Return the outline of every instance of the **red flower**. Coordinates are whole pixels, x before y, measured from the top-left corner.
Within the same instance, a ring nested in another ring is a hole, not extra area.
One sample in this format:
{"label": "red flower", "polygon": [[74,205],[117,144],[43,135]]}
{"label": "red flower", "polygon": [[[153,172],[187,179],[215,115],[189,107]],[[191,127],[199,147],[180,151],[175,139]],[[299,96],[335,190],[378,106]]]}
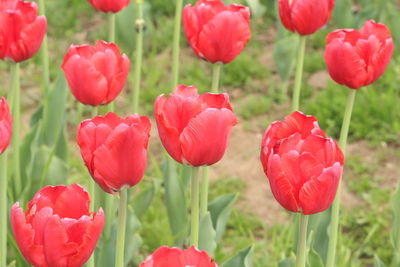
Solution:
{"label": "red flower", "polygon": [[184,7],[183,14],[183,24],[187,40],[197,55],[201,58],[205,59],[211,63],[222,62],[226,64],[230,62],[238,56],[242,51],[251,37],[250,22],[250,11],[248,7],[232,4],[225,6],[221,0],[200,0],[193,6],[189,4]]}
{"label": "red flower", "polygon": [[4,97],[0,97],[0,154],[1,154],[5,151],[9,144],[12,136],[12,119],[9,106],[5,98]]}
{"label": "red flower", "polygon": [[159,248],[143,262],[140,265],[140,267],[188,267],[186,266],[195,267],[218,267],[218,265],[208,256],[207,252],[199,250],[193,246],[185,250],[178,248],[170,248],[163,246]]}
{"label": "red flower", "polygon": [[366,86],[376,81],[384,72],[392,56],[394,47],[390,31],[384,24],[376,23],[372,20],[366,21],[360,31],[349,29],[337,30],[327,35],[327,43],[325,53],[325,60],[329,70],[330,75],[335,82],[349,87],[353,89],[357,89],[361,87]]}
{"label": "red flower", "polygon": [[146,116],[132,115],[124,119],[111,112],[104,117],[98,116],[90,120],[83,121],[79,127],[77,135],[77,141],[80,148],[82,157],[89,171],[93,178],[103,190],[109,193],[113,193],[125,186],[133,186],[140,182],[144,174],[147,160],[147,150],[150,130],[151,126],[150,121]]}
{"label": "red flower", "polygon": [[334,5],[335,0],[279,0],[279,13],[281,21],[284,27],[290,31],[299,33],[301,35],[308,35],[312,34],[322,27],[327,23],[330,18]]}
{"label": "red flower", "polygon": [[95,106],[107,104],[114,100],[122,90],[126,82],[130,66],[130,62],[128,58],[125,54],[121,55],[119,47],[115,44],[102,41],[98,41],[94,47],[88,45],[76,46],[72,45],[65,56],[62,66],[71,91],[78,101],[84,104]]}
{"label": "red flower", "polygon": [[130,0],[88,0],[88,1],[93,7],[99,11],[106,12],[111,12],[115,13],[118,12],[128,6],[130,2]]}
{"label": "red flower", "polygon": [[37,4],[34,2],[18,0],[2,0],[0,3],[0,59],[10,58],[16,62],[20,62],[30,58],[36,54],[40,47],[46,32],[47,24],[46,18],[43,16],[37,16]]}
{"label": "red flower", "polygon": [[265,133],[263,138],[261,152],[261,161],[269,181],[272,192],[277,201],[287,210],[295,212],[300,212],[307,215],[321,212],[327,209],[334,200],[342,172],[342,168],[344,163],[344,156],[334,140],[325,137],[324,133],[319,127],[316,119],[311,116],[307,116],[300,112],[294,112],[282,122],[278,121],[271,124]]}
{"label": "red flower", "polygon": [[199,96],[197,92],[197,88],[192,86],[179,85],[168,99],[163,95],[159,96],[155,102],[155,117],[160,137],[163,144],[168,153],[177,161],[184,164],[189,164],[193,166],[211,165],[219,161],[225,153],[229,136],[232,128],[237,122],[236,118],[229,103],[229,98],[227,94],[215,94],[207,93]]}
{"label": "red flower", "polygon": [[19,247],[22,254],[29,263],[36,267],[80,267],[88,260],[95,248],[102,231],[104,224],[104,214],[101,208],[98,212],[89,213],[90,200],[88,192],[82,187],[76,184],[69,186],[47,186],[40,190],[28,204],[28,209],[24,214],[18,203],[15,203],[11,209],[11,224],[15,239]]}

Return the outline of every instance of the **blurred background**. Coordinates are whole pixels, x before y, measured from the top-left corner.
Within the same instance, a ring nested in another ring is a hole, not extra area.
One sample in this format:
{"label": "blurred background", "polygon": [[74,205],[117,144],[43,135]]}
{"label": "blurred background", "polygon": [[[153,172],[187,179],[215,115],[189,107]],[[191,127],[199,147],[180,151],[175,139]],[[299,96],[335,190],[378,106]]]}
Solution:
{"label": "blurred background", "polygon": [[[399,208],[400,203],[391,205],[390,200],[400,177],[400,59],[398,49],[400,38],[400,0],[336,0],[333,16],[328,25],[307,39],[307,45],[300,107],[303,112],[317,117],[321,127],[331,136],[338,140],[348,89],[334,83],[327,72],[323,57],[326,35],[336,28],[360,28],[366,19],[372,19],[385,23],[391,30],[395,42],[395,54],[385,74],[373,85],[359,90],[353,113],[345,172],[340,246],[338,250],[338,266],[372,266],[378,262],[390,264],[394,256],[391,239],[393,208]],[[289,112],[298,37],[284,29],[279,22],[274,0],[238,0],[233,2],[248,5],[252,12],[252,39],[241,55],[222,70],[221,90],[229,93],[236,113],[239,117],[239,123],[233,130],[228,150],[222,161],[211,168],[210,200],[224,193],[236,193],[237,197],[225,233],[215,254],[216,262],[223,262],[242,249],[255,243],[253,265],[259,267],[274,266],[291,256],[293,233],[291,215],[280,207],[273,197],[259,161],[260,144],[263,132],[272,121],[283,119]],[[146,26],[145,35],[143,72],[140,108],[142,114],[152,116],[154,100],[159,94],[172,92],[171,76],[173,21],[175,6],[175,0],[144,0]],[[70,44],[93,44],[99,39],[107,39],[107,18],[104,13],[96,12],[85,0],[46,1],[51,69],[51,75],[53,82],[62,72],[60,67],[64,55]],[[164,158],[163,148],[158,140],[155,122],[153,124],[148,169],[142,183],[132,191],[133,195],[151,191],[151,197],[145,207],[136,207],[132,204],[139,218],[134,224],[136,246],[132,248],[132,267],[161,245],[173,245],[174,237],[171,233],[166,209],[164,205],[161,169]],[[78,106],[74,98],[68,93],[66,107],[66,134],[68,142],[68,152],[64,159],[66,163],[65,172],[54,174],[68,177],[68,183],[78,182],[85,184],[90,177],[82,162],[75,142],[76,122]],[[34,59],[22,64],[22,102],[24,123],[22,127],[25,133],[29,133],[29,122],[41,103],[40,84],[40,56],[36,55]],[[201,92],[211,91],[211,66],[206,62],[198,60],[181,34],[180,83],[197,86]],[[135,63],[133,55],[135,48],[135,13],[133,0],[129,7],[117,14],[117,43],[132,61],[131,71]],[[130,111],[133,71],[127,85],[117,100],[117,115],[126,116]],[[0,61],[0,95],[8,94],[9,82],[8,65]],[[92,115],[87,107],[86,118]]]}

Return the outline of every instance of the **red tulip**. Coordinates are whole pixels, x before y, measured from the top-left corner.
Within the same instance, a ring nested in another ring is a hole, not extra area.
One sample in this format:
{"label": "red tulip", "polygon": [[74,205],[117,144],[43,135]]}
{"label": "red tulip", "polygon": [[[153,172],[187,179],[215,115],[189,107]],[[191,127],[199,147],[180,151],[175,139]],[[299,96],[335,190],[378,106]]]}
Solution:
{"label": "red tulip", "polygon": [[4,97],[0,97],[0,154],[1,154],[5,151],[9,144],[12,136],[12,119],[9,106],[5,98]]}
{"label": "red tulip", "polygon": [[98,116],[90,120],[83,121],[79,127],[77,135],[77,141],[80,148],[82,157],[89,171],[93,178],[103,190],[109,193],[113,193],[120,190],[123,186],[133,186],[140,182],[144,174],[147,160],[147,150],[150,130],[151,126],[150,121],[146,116],[131,115],[124,119],[111,112],[104,117]]}
{"label": "red tulip", "polygon": [[15,239],[19,247],[22,254],[29,263],[36,267],[80,267],[88,260],[95,248],[102,231],[104,224],[104,214],[101,208],[97,213],[89,211],[90,201],[88,192],[82,187],[76,184],[69,186],[47,186],[40,190],[28,204],[28,210],[24,213],[18,202],[14,204],[11,210],[11,224]]}
{"label": "red tulip", "polygon": [[285,28],[292,32],[296,32],[302,35],[308,35],[312,34],[318,30],[326,24],[330,18],[334,5],[335,0],[279,0],[279,13],[281,21]]}
{"label": "red tulip", "polygon": [[307,215],[321,212],[327,209],[334,200],[340,179],[344,162],[344,156],[334,140],[325,137],[324,133],[319,127],[316,119],[312,116],[307,116],[300,112],[294,112],[282,122],[278,121],[271,124],[265,133],[263,138],[261,152],[261,161],[269,181],[272,192],[277,201],[286,209],[293,212],[300,212]]}
{"label": "red tulip", "polygon": [[37,4],[34,2],[18,0],[2,0],[0,3],[0,59],[9,58],[16,62],[20,62],[28,59],[35,55],[40,47],[46,32],[47,24],[46,18],[43,16],[37,16]]}
{"label": "red tulip", "polygon": [[189,4],[184,7],[183,14],[183,24],[187,40],[197,55],[202,58],[212,63],[220,62],[229,63],[239,55],[242,51],[251,37],[250,22],[250,11],[248,7],[232,4],[225,6],[221,0],[200,0],[193,6]]}
{"label": "red tulip", "polygon": [[225,153],[229,136],[232,128],[237,122],[236,118],[229,103],[229,98],[227,94],[215,94],[207,93],[202,95],[198,95],[196,87],[192,86],[187,87],[183,85],[179,85],[168,99],[163,95],[159,96],[155,103],[155,117],[160,137],[165,148],[172,158],[181,163],[194,166],[211,165],[219,161]]}
{"label": "red tulip", "polygon": [[159,248],[143,262],[140,265],[140,267],[196,267],[219,267],[208,255],[206,251],[199,251],[199,250],[193,246],[185,250],[178,248],[170,248],[163,246]]}
{"label": "red tulip", "polygon": [[372,20],[366,21],[360,31],[349,29],[337,30],[327,35],[327,43],[325,53],[325,60],[329,70],[330,76],[338,83],[354,89],[369,85],[377,80],[384,72],[392,56],[394,47],[390,31],[384,24],[376,23]]}
{"label": "red tulip", "polygon": [[88,45],[76,46],[72,45],[65,56],[62,66],[71,91],[78,101],[84,104],[95,106],[107,104],[114,100],[122,90],[126,82],[130,66],[130,62],[128,58],[125,54],[121,55],[119,47],[115,44],[102,41],[98,41],[94,47]]}
{"label": "red tulip", "polygon": [[130,2],[130,0],[88,0],[88,1],[93,7],[99,11],[106,12],[111,12],[115,13],[118,12],[128,6]]}

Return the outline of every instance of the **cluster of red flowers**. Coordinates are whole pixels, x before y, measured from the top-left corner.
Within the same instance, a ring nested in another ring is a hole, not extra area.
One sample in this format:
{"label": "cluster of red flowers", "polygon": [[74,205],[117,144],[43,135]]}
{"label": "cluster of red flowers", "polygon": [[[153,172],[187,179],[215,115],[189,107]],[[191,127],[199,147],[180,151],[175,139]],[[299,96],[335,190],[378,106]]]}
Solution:
{"label": "cluster of red flowers", "polygon": [[[312,214],[324,211],[332,204],[339,184],[345,157],[335,141],[327,137],[318,125],[316,118],[296,111],[283,120],[272,123],[266,131],[262,140],[261,161],[275,198],[285,209],[306,214]],[[25,214],[17,202],[11,209],[11,223],[15,238],[23,255],[29,263],[35,266],[81,266],[87,261],[94,249],[103,229],[104,221],[104,211],[93,212],[89,210],[90,201],[88,193],[79,185],[46,187],[39,191],[29,203]],[[169,97],[162,95],[155,100],[154,111],[159,135],[163,145],[172,158],[180,163],[193,166],[211,165],[217,163],[224,155],[232,127],[238,123],[227,94],[199,94],[195,86],[178,85]],[[77,134],[77,142],[87,169],[98,185],[107,193],[116,193],[124,187],[132,187],[140,182],[146,169],[147,153],[151,124],[149,118],[135,114],[122,118],[111,112],[104,116],[97,116],[80,124]],[[249,8],[236,4],[226,5],[220,0],[200,0],[194,5],[187,5],[183,11],[183,25],[188,42],[198,57],[213,63],[229,63],[240,54],[251,37]],[[393,45],[390,33],[385,25],[370,20],[366,22],[361,30],[336,30],[327,36],[325,59],[331,77],[338,83],[356,89],[374,82],[382,75],[393,53]],[[72,45],[65,56],[62,66],[72,94],[83,104],[95,106],[108,104],[116,98],[125,85],[131,63],[115,44],[99,40],[95,46],[84,45],[78,46]],[[8,0],[0,2],[0,58],[20,62],[33,56],[39,49],[47,28],[46,18],[37,15],[37,5],[33,2],[18,0]],[[288,30],[303,35],[312,34],[328,22],[334,5],[334,0],[279,0],[279,13],[282,23]],[[142,263],[140,267],[180,267],[184,266],[213,267],[217,266],[205,252],[198,251],[194,246],[186,250],[162,247]],[[0,98],[0,154],[4,152],[11,140],[12,122],[9,106],[4,98]],[[105,12],[118,12],[129,4],[129,0],[110,1],[88,0],[96,9]]]}

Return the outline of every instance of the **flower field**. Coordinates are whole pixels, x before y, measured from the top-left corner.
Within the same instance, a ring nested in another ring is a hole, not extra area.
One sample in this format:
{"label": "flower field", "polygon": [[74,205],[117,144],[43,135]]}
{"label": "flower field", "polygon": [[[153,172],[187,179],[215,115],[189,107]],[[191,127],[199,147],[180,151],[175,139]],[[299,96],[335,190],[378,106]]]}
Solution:
{"label": "flower field", "polygon": [[399,48],[400,3],[395,0],[71,0],[46,1],[0,0],[0,267],[111,267],[290,267],[400,266],[400,59]]}

